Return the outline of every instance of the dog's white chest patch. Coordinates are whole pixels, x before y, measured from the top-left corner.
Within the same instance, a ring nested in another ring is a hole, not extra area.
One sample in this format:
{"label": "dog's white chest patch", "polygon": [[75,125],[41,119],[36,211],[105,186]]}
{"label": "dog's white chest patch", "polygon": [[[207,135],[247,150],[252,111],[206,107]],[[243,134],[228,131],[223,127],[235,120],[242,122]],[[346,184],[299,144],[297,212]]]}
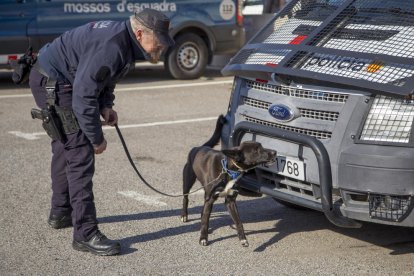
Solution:
{"label": "dog's white chest patch", "polygon": [[242,174],[241,173],[238,177],[227,182],[227,183],[223,191],[218,193],[219,197],[223,197],[228,196],[233,194],[234,190],[232,189],[235,184],[242,176]]}
{"label": "dog's white chest patch", "polygon": [[227,195],[228,192],[234,185],[238,179],[237,177],[236,179],[230,180],[226,185],[224,189],[224,191]]}

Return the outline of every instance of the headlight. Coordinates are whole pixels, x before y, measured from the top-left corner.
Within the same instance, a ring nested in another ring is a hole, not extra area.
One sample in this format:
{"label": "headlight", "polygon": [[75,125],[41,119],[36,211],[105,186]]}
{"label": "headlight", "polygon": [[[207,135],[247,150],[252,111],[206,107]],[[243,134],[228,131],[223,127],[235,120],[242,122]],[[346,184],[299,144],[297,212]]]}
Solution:
{"label": "headlight", "polygon": [[362,131],[360,139],[364,141],[378,141],[387,142],[408,143],[410,138],[411,131],[414,115],[414,104],[410,101],[403,99],[399,99],[383,96],[376,96],[367,117]]}

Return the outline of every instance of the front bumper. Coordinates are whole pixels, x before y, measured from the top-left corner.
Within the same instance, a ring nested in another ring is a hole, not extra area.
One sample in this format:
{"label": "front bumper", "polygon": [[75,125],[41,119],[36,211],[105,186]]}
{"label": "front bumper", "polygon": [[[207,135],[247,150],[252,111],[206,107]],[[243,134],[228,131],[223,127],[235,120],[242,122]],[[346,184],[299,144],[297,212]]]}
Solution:
{"label": "front bumper", "polygon": [[[328,220],[338,227],[355,228],[361,227],[361,224],[351,219],[345,217],[333,207],[332,192],[332,183],[331,166],[328,153],[322,143],[318,140],[316,138],[291,132],[280,129],[274,129],[260,130],[252,124],[247,122],[242,122],[236,126],[233,137],[232,142],[233,145],[239,144],[245,132],[252,132],[252,131],[256,133],[261,132],[262,135],[290,141],[306,146],[311,148],[317,160],[319,171],[320,188],[321,194],[320,200],[321,208]],[[267,190],[264,185],[259,191],[265,193],[270,193],[271,189]]]}
{"label": "front bumper", "polygon": [[[242,179],[240,184],[243,188],[268,195],[298,205],[324,212],[328,219],[336,225],[343,227],[355,227],[359,225],[355,220],[384,224],[414,227],[414,215],[412,211],[414,204],[413,190],[414,186],[411,182],[402,183],[397,181],[414,179],[414,172],[408,169],[414,161],[400,160],[398,158],[414,158],[414,154],[394,154],[390,156],[389,148],[378,145],[364,146],[365,152],[358,148],[362,145],[355,145],[354,151],[351,147],[342,153],[339,164],[332,164],[324,146],[320,141],[312,137],[280,129],[270,129],[247,122],[239,122],[231,132],[228,124],[223,130],[223,141],[230,141],[224,148],[239,145],[243,140],[260,138],[268,141],[267,146],[273,142],[283,140],[289,143],[299,144],[312,149],[314,157],[307,161],[315,160],[317,164],[309,167],[318,170],[319,182],[311,183],[306,183],[287,178],[278,174],[270,168],[260,168],[256,169],[257,180],[251,178]],[[403,169],[405,173],[397,173],[395,177],[396,183],[392,185],[386,181],[390,179],[375,175],[379,172],[386,174],[387,170],[378,166],[387,159],[395,165],[405,161],[407,169]],[[368,168],[364,167],[363,174],[365,178],[358,177],[359,172],[347,168],[353,168],[350,160],[368,163],[370,159],[374,163]],[[339,181],[333,186],[331,172],[331,166],[337,166]],[[388,158],[382,158],[382,162],[374,161],[380,159],[378,148],[386,150],[381,154],[388,154]],[[371,148],[375,152],[370,155],[365,151]],[[400,147],[399,150],[403,153],[406,149]],[[373,179],[376,181],[366,181],[366,179]],[[360,157],[365,153],[365,158]],[[410,171],[413,175],[408,175]]]}

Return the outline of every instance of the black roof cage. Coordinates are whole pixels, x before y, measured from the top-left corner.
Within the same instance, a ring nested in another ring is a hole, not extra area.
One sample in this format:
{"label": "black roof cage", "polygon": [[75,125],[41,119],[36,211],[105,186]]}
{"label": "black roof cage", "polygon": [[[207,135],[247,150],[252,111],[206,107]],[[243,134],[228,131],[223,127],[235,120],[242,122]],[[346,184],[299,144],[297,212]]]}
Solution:
{"label": "black roof cage", "polygon": [[323,85],[347,87],[373,93],[403,96],[412,94],[414,90],[414,1],[397,0],[292,0],[283,10],[275,15],[230,61],[221,72],[225,75],[238,75],[261,79],[276,79],[283,82],[297,81]]}

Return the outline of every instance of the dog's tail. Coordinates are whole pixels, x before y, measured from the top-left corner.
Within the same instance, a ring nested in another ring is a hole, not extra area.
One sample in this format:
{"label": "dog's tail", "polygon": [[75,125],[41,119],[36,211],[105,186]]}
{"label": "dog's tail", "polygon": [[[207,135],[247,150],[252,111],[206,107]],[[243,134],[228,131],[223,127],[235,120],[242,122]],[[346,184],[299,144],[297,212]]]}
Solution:
{"label": "dog's tail", "polygon": [[203,145],[211,148],[215,147],[220,141],[221,136],[221,132],[224,124],[226,121],[225,117],[222,115],[220,115],[217,120],[215,130],[211,138],[205,143]]}

